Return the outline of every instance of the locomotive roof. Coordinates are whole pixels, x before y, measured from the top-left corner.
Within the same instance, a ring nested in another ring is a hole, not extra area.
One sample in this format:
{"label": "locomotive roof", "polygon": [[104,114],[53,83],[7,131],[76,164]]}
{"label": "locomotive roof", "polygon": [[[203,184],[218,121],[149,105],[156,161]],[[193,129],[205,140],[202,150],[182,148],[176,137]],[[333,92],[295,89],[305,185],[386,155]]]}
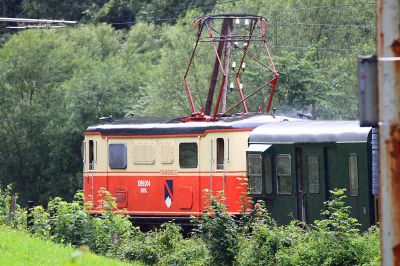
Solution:
{"label": "locomotive roof", "polygon": [[280,123],[268,123],[253,130],[249,138],[249,143],[267,143],[271,144],[278,143],[342,143],[363,142],[367,142],[369,133],[371,131],[371,127],[359,127],[359,121],[304,121],[287,121]]}
{"label": "locomotive roof", "polygon": [[188,134],[203,134],[207,131],[212,130],[221,130],[252,129],[263,124],[268,123],[291,120],[299,120],[297,119],[284,116],[255,113],[251,113],[228,117],[224,117],[220,120],[215,122],[180,122],[180,118],[173,119],[157,118],[150,118],[128,119],[118,120],[88,127],[85,133],[96,132],[103,135],[114,136],[140,136],[163,135]]}

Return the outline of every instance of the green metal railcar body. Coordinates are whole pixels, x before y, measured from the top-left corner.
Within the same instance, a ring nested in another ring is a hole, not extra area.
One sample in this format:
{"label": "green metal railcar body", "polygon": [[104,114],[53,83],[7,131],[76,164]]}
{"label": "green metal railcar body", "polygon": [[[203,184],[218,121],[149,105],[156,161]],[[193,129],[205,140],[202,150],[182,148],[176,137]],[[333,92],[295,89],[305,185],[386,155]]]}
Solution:
{"label": "green metal railcar body", "polygon": [[264,200],[273,218],[280,224],[286,224],[295,219],[311,223],[317,219],[321,219],[321,211],[324,207],[323,203],[329,199],[329,190],[337,188],[346,188],[347,202],[351,209],[352,216],[358,219],[364,230],[376,222],[377,212],[377,153],[377,133],[371,128],[361,128],[357,121],[285,121],[278,123],[270,123],[256,128],[249,137],[249,145],[247,151],[247,166],[249,182],[249,190],[254,201]]}

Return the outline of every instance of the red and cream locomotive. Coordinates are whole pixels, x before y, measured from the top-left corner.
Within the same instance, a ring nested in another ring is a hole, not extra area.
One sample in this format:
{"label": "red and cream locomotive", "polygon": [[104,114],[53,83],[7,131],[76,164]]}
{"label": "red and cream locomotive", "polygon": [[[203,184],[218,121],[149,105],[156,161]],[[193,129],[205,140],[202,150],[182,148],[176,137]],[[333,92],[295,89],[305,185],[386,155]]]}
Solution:
{"label": "red and cream locomotive", "polygon": [[[243,198],[247,197],[246,151],[250,132],[255,128],[269,122],[287,120],[288,118],[269,114],[273,96],[278,79],[278,75],[268,49],[266,37],[267,20],[261,16],[222,14],[197,18],[195,24],[198,28],[197,40],[184,78],[184,82],[192,110],[192,114],[184,118],[168,119],[134,118],[111,121],[88,127],[84,134],[84,159],[83,186],[86,201],[91,200],[95,208],[98,201],[98,192],[102,187],[109,191],[116,199],[118,208],[125,209],[130,216],[139,220],[187,219],[192,216],[200,216],[206,205],[204,197],[206,189],[213,194],[222,193],[229,213],[238,215],[242,210]],[[215,60],[207,99],[204,110],[196,110],[191,93],[188,77],[198,44],[202,42],[210,42],[215,55]],[[245,95],[241,82],[241,78],[247,57],[265,70],[267,80],[258,87]],[[270,87],[269,96],[264,113],[260,110],[255,113],[249,112],[246,100],[266,87]],[[228,78],[231,78],[231,88],[235,81],[240,99],[230,110],[225,107]],[[264,51],[264,57],[257,56],[250,51],[254,42]],[[233,50],[240,55],[238,64],[229,61]],[[244,112],[233,115],[227,113],[241,106]],[[217,24],[222,26],[221,34],[215,30]],[[219,81],[219,90],[214,91]],[[242,23],[243,27],[239,29],[238,24]],[[213,103],[215,108],[211,113]],[[218,95],[214,101],[214,94]]]}

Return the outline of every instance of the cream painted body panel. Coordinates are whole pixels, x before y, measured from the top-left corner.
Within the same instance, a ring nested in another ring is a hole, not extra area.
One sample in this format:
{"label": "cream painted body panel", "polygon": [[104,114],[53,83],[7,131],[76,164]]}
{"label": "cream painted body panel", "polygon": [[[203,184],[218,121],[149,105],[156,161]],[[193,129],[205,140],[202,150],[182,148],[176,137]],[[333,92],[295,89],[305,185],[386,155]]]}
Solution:
{"label": "cream painted body panel", "polygon": [[[240,132],[215,132],[209,133],[204,136],[192,137],[156,138],[121,138],[115,138],[111,137],[104,138],[100,135],[85,135],[85,149],[84,172],[90,172],[88,160],[89,156],[89,140],[94,140],[94,172],[118,172],[119,174],[135,172],[141,172],[144,174],[148,173],[154,175],[154,172],[159,172],[168,173],[168,171],[177,171],[177,174],[187,172],[199,172],[203,174],[205,172],[217,172],[246,171],[246,153],[248,138],[250,131],[242,131]],[[198,168],[180,168],[179,161],[179,143],[197,143],[198,147]],[[127,144],[127,169],[110,169],[108,162],[108,144]],[[134,146],[142,143],[151,144],[154,148],[154,163],[134,163]],[[217,170],[217,155],[216,146],[217,138],[224,138],[224,170]],[[161,143],[170,143],[173,148],[173,161],[170,163],[161,163]]]}

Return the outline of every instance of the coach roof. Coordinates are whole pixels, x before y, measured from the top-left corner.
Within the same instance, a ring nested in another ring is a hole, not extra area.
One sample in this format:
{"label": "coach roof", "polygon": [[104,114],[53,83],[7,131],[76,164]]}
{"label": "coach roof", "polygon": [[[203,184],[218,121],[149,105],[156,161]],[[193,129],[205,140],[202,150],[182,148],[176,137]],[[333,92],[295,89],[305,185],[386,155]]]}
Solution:
{"label": "coach roof", "polygon": [[249,143],[266,143],[270,144],[279,143],[321,143],[325,142],[330,143],[341,143],[366,142],[368,138],[368,135],[371,129],[370,127],[360,127],[358,121],[307,121],[303,120],[301,121],[286,121],[279,123],[268,123],[258,127],[253,130],[249,138]]}

